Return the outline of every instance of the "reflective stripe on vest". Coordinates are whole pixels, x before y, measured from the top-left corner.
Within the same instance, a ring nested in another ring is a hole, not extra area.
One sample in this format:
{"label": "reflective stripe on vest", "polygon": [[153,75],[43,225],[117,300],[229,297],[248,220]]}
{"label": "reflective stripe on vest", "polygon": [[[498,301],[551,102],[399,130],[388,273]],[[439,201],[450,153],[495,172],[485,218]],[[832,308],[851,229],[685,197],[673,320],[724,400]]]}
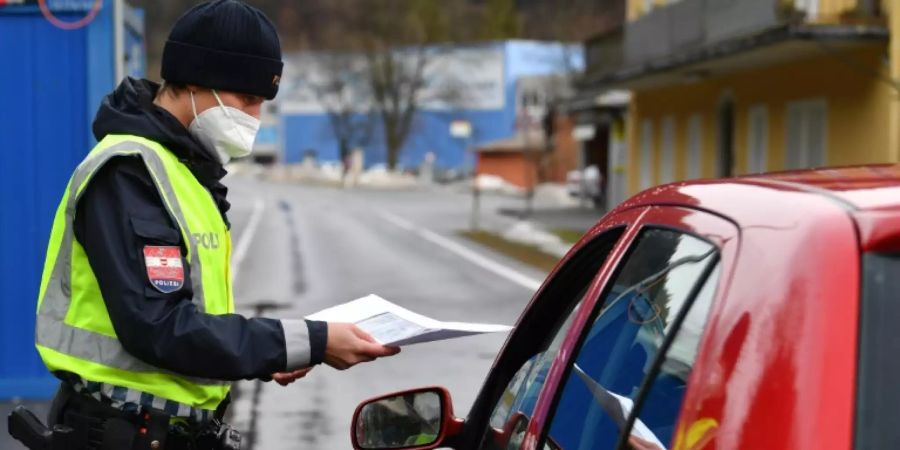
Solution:
{"label": "reflective stripe on vest", "polygon": [[[127,155],[140,156],[151,175],[168,212],[179,227],[188,252],[187,256],[194,295],[192,300],[201,313],[208,308],[204,291],[202,260],[199,254],[196,241],[183,212],[160,152],[168,152],[163,146],[142,139],[118,136],[112,139],[104,139],[77,168],[70,181],[60,206],[65,211],[58,211],[47,255],[38,308],[36,331],[36,343],[43,359],[51,370],[59,369],[59,360],[41,347],[91,363],[142,376],[143,384],[154,390],[153,394],[196,407],[213,408],[227,393],[229,382],[184,376],[153,366],[138,359],[127,352],[116,337],[71,325],[65,321],[72,305],[73,221],[78,200],[94,174],[112,157]],[[167,384],[171,387],[178,386],[171,391],[189,391],[187,383],[195,385],[201,389],[205,386],[225,389],[206,395],[206,399],[176,398],[167,391]],[[90,381],[128,385],[120,380],[91,379],[72,367],[63,367]],[[227,303],[227,311],[232,309],[229,286],[225,291],[228,298],[216,300]],[[106,140],[116,141],[123,139],[127,140],[109,145]],[[101,296],[90,301],[99,301],[106,310]],[[198,188],[207,192],[197,183]]]}

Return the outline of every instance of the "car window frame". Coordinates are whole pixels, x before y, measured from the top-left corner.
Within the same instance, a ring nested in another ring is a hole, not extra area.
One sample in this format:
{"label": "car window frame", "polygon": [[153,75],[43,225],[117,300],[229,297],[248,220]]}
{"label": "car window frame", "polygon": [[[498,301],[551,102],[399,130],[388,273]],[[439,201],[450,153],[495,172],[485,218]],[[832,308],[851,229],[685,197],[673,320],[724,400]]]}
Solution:
{"label": "car window frame", "polygon": [[[708,316],[705,330],[710,329],[714,324],[724,303],[722,299],[727,292],[740,241],[739,227],[732,220],[708,210],[681,205],[652,205],[633,208],[624,212],[638,213],[638,218],[617,243],[616,258],[603,268],[597,280],[590,303],[585,302],[570,332],[571,342],[564,343],[563,348],[555,361],[538,400],[525,440],[529,445],[522,448],[537,449],[547,441],[552,410],[558,402],[561,388],[568,376],[575,357],[592,322],[588,319],[594,318],[603,306],[598,304],[603,300],[602,293],[607,292],[621,269],[640,232],[648,227],[669,229],[688,234],[711,243],[717,248],[721,272]],[[705,331],[698,346],[698,359],[708,344]],[[692,372],[689,378],[685,400],[690,397],[696,374]],[[677,430],[683,417],[685,401],[676,423]],[[553,384],[548,380],[554,375]]]}
{"label": "car window frame", "polygon": [[554,393],[554,402],[543,429],[542,443],[551,437],[549,433],[553,423],[554,412],[560,401],[567,382],[571,376],[571,370],[585,344],[587,336],[592,332],[594,323],[605,310],[607,300],[614,282],[628,264],[630,258],[640,242],[640,238],[644,232],[652,230],[664,230],[690,236],[711,245],[714,251],[703,260],[704,267],[692,284],[685,298],[683,305],[674,318],[668,332],[666,333],[648,370],[644,375],[637,393],[634,398],[632,408],[618,437],[615,449],[626,448],[627,440],[651,387],[684,320],[693,305],[696,298],[706,284],[710,275],[718,267],[720,251],[717,245],[705,237],[674,227],[648,224],[641,226],[637,234],[629,244],[628,251],[617,267],[614,276],[609,280],[595,305],[588,323],[582,331],[578,344],[571,350],[571,357],[567,365],[566,375]]}

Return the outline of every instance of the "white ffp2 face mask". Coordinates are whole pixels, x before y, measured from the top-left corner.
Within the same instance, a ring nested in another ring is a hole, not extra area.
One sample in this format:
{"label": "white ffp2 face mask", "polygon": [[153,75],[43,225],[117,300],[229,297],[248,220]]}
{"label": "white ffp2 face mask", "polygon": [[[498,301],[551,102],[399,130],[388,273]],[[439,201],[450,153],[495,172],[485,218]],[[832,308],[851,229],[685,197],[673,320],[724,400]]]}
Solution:
{"label": "white ffp2 face mask", "polygon": [[245,157],[251,154],[256,135],[260,126],[260,121],[254,117],[236,108],[224,105],[214,89],[213,94],[220,106],[209,108],[198,115],[192,91],[190,94],[195,118],[189,126],[190,133],[210,150],[214,150],[221,164],[226,164],[233,158]]}

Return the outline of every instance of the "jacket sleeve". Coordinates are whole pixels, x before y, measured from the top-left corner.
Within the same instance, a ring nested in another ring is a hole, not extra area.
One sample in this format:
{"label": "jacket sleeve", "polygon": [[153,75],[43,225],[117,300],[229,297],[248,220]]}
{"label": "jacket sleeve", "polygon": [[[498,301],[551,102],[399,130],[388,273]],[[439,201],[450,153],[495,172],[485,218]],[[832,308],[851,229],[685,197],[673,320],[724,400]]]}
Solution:
{"label": "jacket sleeve", "polygon": [[[176,292],[164,293],[154,288],[149,279],[143,257],[143,246],[148,245],[178,245],[183,256],[186,248],[180,233],[165,209],[156,187],[140,158],[135,156],[118,156],[109,161],[96,173],[78,202],[74,224],[75,238],[83,247],[96,277],[114,329],[124,348],[135,357],[155,366],[184,375],[225,380],[268,378],[273,373],[315,365],[323,360],[328,326],[322,322],[260,318],[246,318],[237,314],[213,315],[200,312],[191,301],[193,292],[190,280],[190,268],[183,259],[185,284]],[[135,222],[164,232],[151,234],[169,237],[177,242],[157,242],[146,233],[135,233]]]}

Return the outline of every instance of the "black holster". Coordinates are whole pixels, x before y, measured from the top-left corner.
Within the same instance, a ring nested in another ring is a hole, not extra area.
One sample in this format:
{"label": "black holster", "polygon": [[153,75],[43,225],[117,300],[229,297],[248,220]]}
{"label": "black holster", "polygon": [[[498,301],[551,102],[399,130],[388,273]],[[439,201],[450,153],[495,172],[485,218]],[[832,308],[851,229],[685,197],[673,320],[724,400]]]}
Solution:
{"label": "black holster", "polygon": [[48,418],[48,423],[51,427],[62,426],[72,430],[67,438],[71,449],[100,450],[148,450],[165,449],[167,437],[169,433],[169,415],[161,410],[145,408],[133,413],[124,412],[89,396],[76,393],[68,383],[63,382],[53,402]]}
{"label": "black holster", "polygon": [[8,417],[8,431],[10,435],[31,450],[68,450],[72,448],[70,441],[74,432],[72,428],[61,425],[57,425],[49,429],[30,411],[22,406],[17,406]]}
{"label": "black holster", "polygon": [[49,428],[24,407],[17,407],[9,417],[9,430],[11,435],[32,450],[238,450],[241,445],[240,433],[221,421],[230,399],[226,399],[217,410],[212,421],[204,424],[170,426],[170,415],[163,411],[145,407],[134,413],[124,412],[87,395],[76,393],[67,382],[63,382],[52,403],[48,417]]}

